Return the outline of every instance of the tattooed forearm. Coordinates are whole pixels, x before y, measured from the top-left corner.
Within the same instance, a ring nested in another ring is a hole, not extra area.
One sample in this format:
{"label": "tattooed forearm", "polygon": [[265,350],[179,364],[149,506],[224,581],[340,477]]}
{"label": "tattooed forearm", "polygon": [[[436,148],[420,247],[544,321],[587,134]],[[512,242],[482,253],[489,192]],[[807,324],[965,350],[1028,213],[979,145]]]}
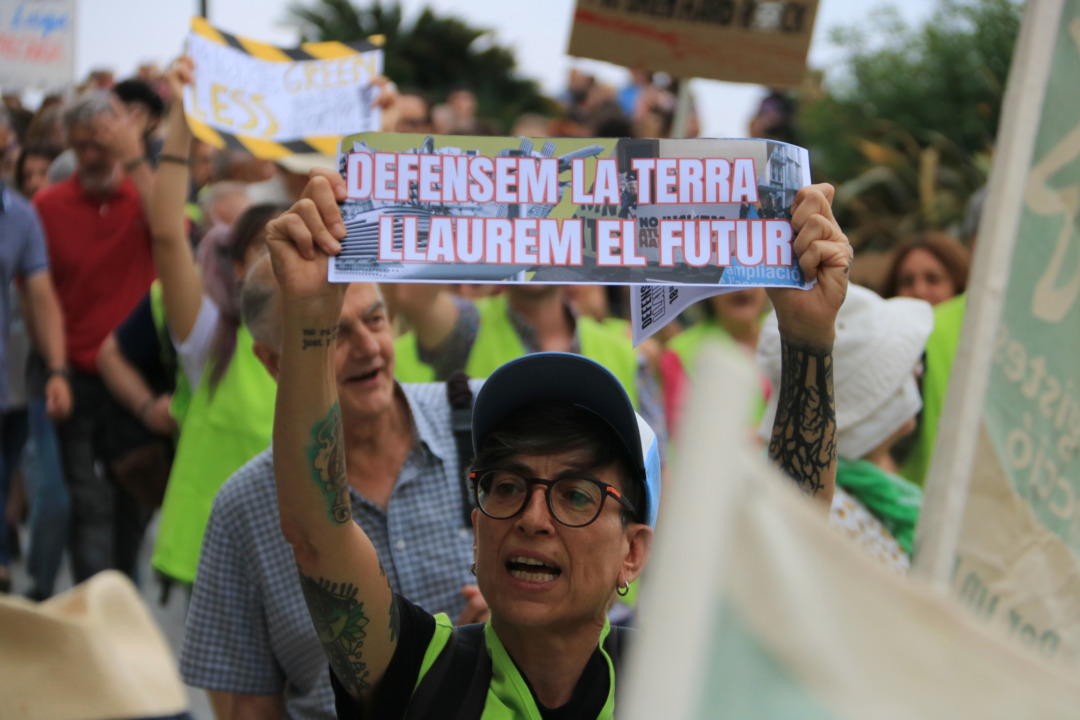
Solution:
{"label": "tattooed forearm", "polygon": [[364,629],[370,621],[364,613],[364,604],[357,600],[358,589],[354,585],[333,583],[323,578],[315,579],[300,573],[300,583],[316,632],[335,674],[348,691],[356,697],[360,697],[370,686],[367,679],[369,675],[362,651],[366,634]]}
{"label": "tattooed forearm", "polygon": [[804,492],[815,495],[831,484],[836,460],[836,414],[833,390],[833,364],[831,352],[792,347],[785,343],[782,346],[782,373],[778,407],[769,448],[770,455]]}
{"label": "tattooed forearm", "polygon": [[339,404],[335,402],[324,419],[316,423],[312,429],[308,453],[313,478],[326,499],[328,515],[332,522],[343,525],[351,520],[351,511],[345,466],[343,438]]}
{"label": "tattooed forearm", "polygon": [[332,347],[336,341],[339,331],[338,326],[330,328],[322,328],[320,329],[308,328],[302,330],[302,350],[313,348]]}

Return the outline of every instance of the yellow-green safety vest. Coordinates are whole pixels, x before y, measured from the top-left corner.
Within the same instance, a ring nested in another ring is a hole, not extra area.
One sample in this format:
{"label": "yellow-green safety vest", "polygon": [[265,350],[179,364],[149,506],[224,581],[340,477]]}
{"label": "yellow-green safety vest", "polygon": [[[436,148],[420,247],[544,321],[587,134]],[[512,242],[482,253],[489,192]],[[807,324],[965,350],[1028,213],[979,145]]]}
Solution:
{"label": "yellow-green safety vest", "polygon": [[[707,340],[717,341],[733,347],[735,343],[729,334],[715,321],[709,320],[694,325],[681,332],[667,342],[666,347],[674,352],[678,356],[689,379],[693,378],[697,358],[703,344]],[[759,387],[755,393],[754,400],[751,410],[751,421],[755,426],[759,424],[764,414],[766,403],[764,395]]]}
{"label": "yellow-green safety vest", "polygon": [[925,366],[921,384],[923,406],[918,434],[915,443],[900,469],[900,475],[920,487],[924,486],[936,439],[938,424],[944,405],[953,363],[957,350],[966,308],[966,293],[937,304],[934,309],[934,327],[927,341],[925,352]]}
{"label": "yellow-green safety vest", "polygon": [[[505,362],[528,354],[509,317],[509,307],[505,294],[476,300],[480,323],[477,335],[464,370],[471,378],[486,378]],[[638,365],[637,356],[628,337],[587,317],[577,317],[577,331],[581,353],[605,366],[620,381],[634,405],[638,406],[636,378]],[[415,333],[409,332],[395,340],[395,376],[402,382],[435,382],[434,368],[420,361]]]}
{"label": "yellow-green safety vest", "polygon": [[[488,690],[480,716],[481,720],[542,720],[541,714],[527,682],[506,650],[489,622],[483,627],[484,647],[491,660],[491,673]],[[414,690],[414,695],[427,676],[440,654],[447,646],[453,628],[448,617],[444,614],[435,615],[436,626],[434,634],[425,652]],[[601,720],[610,720],[614,714],[616,679],[614,661],[605,648],[605,640],[612,631],[610,624],[606,620],[600,635],[598,647],[603,656],[610,679],[606,700],[596,719]]]}
{"label": "yellow-green safety vest", "polygon": [[152,284],[150,290],[150,305],[152,317],[158,337],[163,363],[176,366],[176,379],[169,410],[180,428],[191,401],[191,390],[187,375],[182,371],[174,354],[169,357],[166,348],[173,347],[167,324],[163,300],[163,293],[160,280],[155,280]]}
{"label": "yellow-green safety vest", "polygon": [[276,383],[252,351],[253,338],[242,324],[238,331],[236,348],[226,371],[212,394],[209,385],[212,366],[208,363],[201,376],[198,388],[190,397],[190,406],[186,411],[177,449],[161,510],[159,527],[152,558],[153,567],[172,579],[189,584],[194,581],[202,541],[214,497],[223,483],[247,461],[267,448],[271,439],[276,391]]}

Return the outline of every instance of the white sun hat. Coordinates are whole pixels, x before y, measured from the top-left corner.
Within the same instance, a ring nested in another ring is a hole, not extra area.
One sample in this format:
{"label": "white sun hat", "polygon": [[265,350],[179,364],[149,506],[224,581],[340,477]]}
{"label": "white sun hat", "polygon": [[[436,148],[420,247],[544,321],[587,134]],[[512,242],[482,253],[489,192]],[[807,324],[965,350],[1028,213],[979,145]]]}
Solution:
{"label": "white sun hat", "polygon": [[[836,320],[836,337],[833,349],[833,369],[837,419],[839,455],[853,459],[863,457],[890,437],[921,409],[921,402],[914,374],[933,326],[933,309],[926,301],[899,297],[886,300],[867,288],[851,284]],[[773,390],[758,434],[767,441],[770,437],[777,407],[781,372],[781,345],[775,310],[765,319],[757,350],[757,361],[761,370],[772,382]]]}
{"label": "white sun hat", "polygon": [[120,720],[186,717],[188,700],[170,648],[128,577],[116,571],[103,571],[69,591],[39,603],[13,596],[0,596],[0,715],[23,720]]}

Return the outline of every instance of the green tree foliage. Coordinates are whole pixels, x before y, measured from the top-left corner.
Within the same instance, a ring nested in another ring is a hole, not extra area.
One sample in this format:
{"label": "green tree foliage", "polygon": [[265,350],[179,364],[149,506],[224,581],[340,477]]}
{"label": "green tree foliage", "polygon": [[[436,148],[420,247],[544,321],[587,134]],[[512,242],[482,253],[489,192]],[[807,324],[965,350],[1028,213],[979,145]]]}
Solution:
{"label": "green tree foliage", "polygon": [[379,0],[361,8],[345,0],[315,0],[309,5],[294,4],[289,9],[291,16],[298,21],[304,41],[335,41],[350,42],[376,35],[384,35],[384,73],[402,89],[419,91],[432,102],[443,102],[451,91],[459,87],[469,87],[477,96],[478,116],[494,121],[501,131],[508,130],[516,117],[525,112],[551,113],[551,102],[541,94],[535,82],[515,75],[515,59],[512,51],[491,41],[487,30],[472,27],[456,17],[436,15],[430,8],[425,8],[410,26],[404,26],[401,6],[397,3],[385,5]]}
{"label": "green tree foliage", "polygon": [[[1019,30],[1022,6],[1011,0],[942,0],[929,21],[919,27],[907,27],[890,8],[878,11],[871,33],[849,28],[835,32],[833,40],[846,50],[846,61],[827,77],[826,88],[805,91],[797,124],[803,141],[810,149],[816,175],[838,186],[837,211],[856,246],[883,248],[916,231],[935,228],[957,232],[968,197],[986,181],[1012,53]],[[868,37],[879,38],[874,46]]]}

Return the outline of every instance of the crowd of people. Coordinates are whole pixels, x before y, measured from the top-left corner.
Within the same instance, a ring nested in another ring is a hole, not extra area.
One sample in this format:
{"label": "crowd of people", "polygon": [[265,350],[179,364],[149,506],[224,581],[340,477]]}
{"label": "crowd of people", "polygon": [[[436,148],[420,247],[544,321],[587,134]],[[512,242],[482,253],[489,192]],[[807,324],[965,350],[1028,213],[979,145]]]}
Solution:
{"label": "crowd of people", "polygon": [[[745,420],[748,431],[797,486],[829,509],[830,521],[877,560],[901,574],[909,567],[929,456],[958,339],[975,221],[963,243],[940,232],[917,235],[900,247],[878,291],[847,284],[852,250],[831,212],[832,187],[804,187],[791,209],[797,256],[813,290],[747,288],[701,302],[636,350],[631,345],[624,287],[329,284],[325,270],[345,231],[337,208],[345,189],[331,158],[300,155],[269,162],[193,139],[179,98],[194,69],[183,57],[162,74],[148,68],[122,83],[101,72],[68,98],[48,97],[31,113],[11,94],[0,113],[3,180],[0,186],[0,363],[0,590],[41,600],[54,595],[65,553],[75,584],[114,568],[138,582],[180,588],[191,600],[179,663],[184,682],[208,692],[216,717],[435,717],[439,708],[487,703],[514,717],[610,716],[622,628],[634,623],[637,581],[648,561],[668,460],[695,377],[699,351],[709,340],[730,343],[760,367],[758,398]],[[620,90],[572,72],[558,117],[522,116],[509,133],[528,136],[664,137],[671,133],[677,87],[666,77],[638,70]],[[384,129],[405,132],[491,134],[464,85],[440,99],[404,90],[382,96]],[[774,93],[750,126],[755,135],[790,141],[790,100]],[[154,577],[139,577],[137,557],[144,542],[152,542]],[[21,554],[31,585],[12,588],[9,567]],[[153,513],[160,513],[154,538],[143,538]]]}

